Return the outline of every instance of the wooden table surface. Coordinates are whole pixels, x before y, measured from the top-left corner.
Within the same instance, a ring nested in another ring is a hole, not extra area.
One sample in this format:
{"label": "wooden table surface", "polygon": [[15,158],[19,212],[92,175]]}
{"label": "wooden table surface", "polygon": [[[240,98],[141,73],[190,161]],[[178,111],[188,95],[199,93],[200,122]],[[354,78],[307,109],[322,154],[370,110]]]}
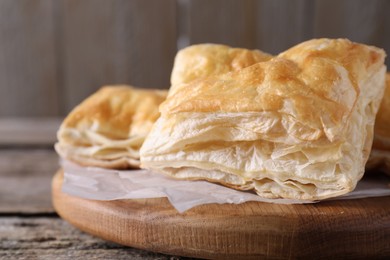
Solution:
{"label": "wooden table surface", "polygon": [[[51,201],[51,180],[58,167],[58,157],[51,146],[55,138],[54,133],[58,120],[39,121],[19,120],[0,120],[0,259],[189,259],[180,257],[164,255],[123,246],[100,239],[80,231],[63,220],[55,213]],[[46,135],[42,135],[42,128],[46,131]]]}
{"label": "wooden table surface", "polygon": [[60,119],[39,119],[34,120],[16,119],[0,119],[0,259],[112,259],[190,259],[183,257],[164,255],[132,248],[109,242],[82,232],[60,218],[53,208],[51,198],[51,180],[59,167],[57,155],[53,149],[53,144],[55,140],[55,133],[61,121]]}

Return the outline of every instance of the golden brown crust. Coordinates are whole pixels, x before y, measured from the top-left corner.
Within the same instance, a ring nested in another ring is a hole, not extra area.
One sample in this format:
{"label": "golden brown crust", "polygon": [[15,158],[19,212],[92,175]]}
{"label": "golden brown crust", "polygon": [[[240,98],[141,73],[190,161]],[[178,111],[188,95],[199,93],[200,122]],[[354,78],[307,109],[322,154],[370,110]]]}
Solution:
{"label": "golden brown crust", "polygon": [[71,111],[62,124],[57,134],[59,142],[55,146],[56,150],[62,157],[86,166],[93,166],[109,168],[118,168],[139,167],[139,150],[145,137],[149,132],[155,120],[159,117],[158,106],[166,97],[168,91],[162,90],[158,90],[138,89],[130,86],[122,85],[116,86],[105,86],[85,100]]}
{"label": "golden brown crust", "polygon": [[197,45],[193,45],[182,50],[176,55],[173,70],[171,76],[171,91],[176,88],[176,85],[180,85],[204,78],[209,76],[223,74],[232,71],[237,71],[241,69],[252,65],[259,62],[266,61],[273,57],[269,54],[256,50],[251,50],[239,48],[233,48],[225,45],[217,44],[199,44]]}
{"label": "golden brown crust", "polygon": [[[383,50],[374,47],[352,42],[346,39],[339,39],[335,40],[329,39],[315,39],[301,43],[278,55],[279,57],[283,57],[295,61],[303,66],[308,65],[312,67],[311,61],[315,59],[328,59],[333,60],[339,63],[349,71],[350,75],[350,80],[356,84],[356,82],[363,82],[370,73],[370,72],[378,70],[382,65],[385,57],[385,54]],[[319,74],[325,78],[327,76],[326,72]]]}
{"label": "golden brown crust", "polygon": [[[356,85],[357,81],[362,82],[365,75],[369,75],[371,71],[379,70],[379,64],[383,64],[384,52],[376,48],[365,46],[341,39],[337,40],[320,39],[305,42],[290,49],[267,62],[261,62],[236,72],[213,76],[178,87],[175,95],[169,98],[159,107],[162,114],[172,114],[186,112],[239,112],[282,111],[291,104],[296,109],[290,114],[310,128],[330,127],[338,125],[341,132],[360,91]],[[343,73],[348,75],[350,81],[345,84],[342,77]],[[313,104],[322,109],[312,110]],[[327,122],[323,122],[323,118],[327,118]]]}
{"label": "golden brown crust", "polygon": [[[256,64],[249,67],[238,72],[234,72],[219,76],[210,77],[200,82],[189,83],[188,87],[182,88],[172,97],[166,100],[160,107],[162,114],[170,113],[191,112],[195,111],[200,112],[253,112],[279,110],[283,108],[283,100],[286,98],[292,99],[295,104],[300,105],[302,99],[320,99],[319,102],[324,103],[328,110],[335,110],[331,114],[339,117],[344,109],[330,99],[333,93],[331,93],[332,89],[318,88],[317,81],[312,84],[309,78],[312,74],[306,73],[294,63],[286,59],[275,58],[270,61]],[[329,87],[329,82],[335,82],[340,78],[333,65],[327,67],[326,63],[319,65],[319,70],[324,71],[323,66],[327,71],[327,75],[322,77]],[[303,117],[309,111],[303,106],[300,110]],[[348,91],[353,93],[346,93],[357,97],[354,89]],[[353,100],[346,103],[353,105]],[[225,94],[221,99],[221,93]],[[308,81],[311,84],[304,84]]]}
{"label": "golden brown crust", "polygon": [[62,127],[73,128],[88,128],[95,122],[105,126],[101,129],[102,133],[115,139],[127,138],[132,129],[148,121],[153,122],[159,117],[158,107],[161,102],[165,100],[167,93],[163,90],[138,89],[127,85],[118,85],[116,86],[105,86],[89,97],[73,109],[63,122]]}
{"label": "golden brown crust", "polygon": [[240,189],[254,189],[259,195],[269,198],[286,198],[310,200],[323,199],[340,195],[352,191],[363,174],[373,137],[373,123],[383,94],[385,67],[383,63],[385,55],[383,50],[370,46],[354,43],[344,39],[319,39],[305,42],[294,47],[268,61],[258,63],[240,70],[220,75],[215,75],[177,86],[175,90],[160,107],[161,114],[140,151],[142,166],[181,179],[204,179]]}

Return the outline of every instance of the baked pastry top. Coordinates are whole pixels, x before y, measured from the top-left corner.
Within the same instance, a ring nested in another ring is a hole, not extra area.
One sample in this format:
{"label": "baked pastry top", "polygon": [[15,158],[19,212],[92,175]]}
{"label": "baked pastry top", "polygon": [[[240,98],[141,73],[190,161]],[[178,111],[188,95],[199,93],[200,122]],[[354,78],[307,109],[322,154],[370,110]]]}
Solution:
{"label": "baked pastry top", "polygon": [[216,75],[239,70],[259,62],[266,61],[273,57],[271,55],[258,50],[251,50],[240,48],[233,48],[225,45],[217,44],[197,44],[185,48],[179,51],[176,56],[171,76],[171,85],[170,92],[174,91],[177,85],[201,79],[212,75]]}
{"label": "baked pastry top", "polygon": [[149,132],[154,122],[159,116],[158,106],[166,97],[168,91],[160,90],[156,90],[138,89],[130,86],[122,85],[104,87],[89,97],[76,107],[71,112],[64,120],[57,134],[58,138],[58,142],[55,146],[56,150],[62,157],[86,166],[96,166],[108,168],[118,168],[139,167],[139,150],[145,138]]}
{"label": "baked pastry top", "polygon": [[314,39],[300,44],[267,61],[257,63],[243,69],[220,75],[215,75],[175,86],[176,90],[160,106],[161,117],[157,121],[141,149],[141,163],[143,167],[181,179],[205,179],[239,189],[248,190],[253,189],[261,196],[269,198],[287,198],[307,200],[316,200],[340,195],[352,191],[363,174],[372,143],[374,120],[384,91],[385,57],[383,50],[370,46],[354,43],[344,39]]}

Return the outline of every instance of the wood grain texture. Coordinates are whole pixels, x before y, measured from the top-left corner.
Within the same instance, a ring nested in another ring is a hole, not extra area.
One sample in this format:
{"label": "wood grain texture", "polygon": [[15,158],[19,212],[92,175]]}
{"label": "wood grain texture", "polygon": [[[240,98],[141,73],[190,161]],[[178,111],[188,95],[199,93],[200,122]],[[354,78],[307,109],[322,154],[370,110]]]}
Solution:
{"label": "wood grain texture", "polygon": [[93,201],[70,196],[61,192],[62,175],[60,171],[53,179],[53,204],[60,216],[82,230],[95,235],[118,243],[152,251],[196,257],[222,259],[230,258],[251,259],[267,258],[278,259],[288,258],[325,259],[336,256],[343,259],[364,259],[375,257],[390,257],[390,249],[388,245],[390,239],[390,210],[387,206],[390,202],[390,197],[325,202],[307,205],[286,205],[252,202],[236,205],[225,204],[221,205],[213,204],[200,206],[180,214],[171,206],[166,198],[110,201]]}
{"label": "wood grain texture", "polygon": [[167,260],[172,258],[168,256],[126,247],[97,238],[86,234],[71,226],[62,220],[55,217],[47,218],[48,217],[36,218],[20,218],[0,217],[0,259],[56,259],[60,260],[65,259],[145,259],[153,260],[152,259]]}
{"label": "wood grain texture", "polygon": [[48,0],[38,0],[34,1],[26,0],[2,0],[0,3],[0,116],[21,116],[25,117],[30,116],[53,116],[58,114],[58,102],[57,87],[58,83],[57,72],[57,63],[55,35],[55,23],[53,13],[54,1]]}
{"label": "wood grain texture", "polygon": [[51,204],[51,182],[53,173],[58,167],[58,158],[53,150],[32,148],[3,149],[0,152],[0,259],[73,259],[156,259],[184,259],[136,249],[109,242],[86,234],[71,226],[56,215]]}
{"label": "wood grain texture", "polygon": [[[257,48],[275,54],[295,44],[313,37],[346,37],[359,42],[376,45],[390,53],[390,17],[387,13],[390,8],[390,1],[384,0],[257,0],[199,0],[195,1],[185,0],[111,0],[62,0],[58,1],[44,0],[1,0],[0,5],[0,117],[36,117],[64,115],[82,100],[104,84],[127,83],[143,87],[168,88],[169,78],[176,49],[200,42],[213,42],[248,48]],[[390,67],[390,58],[385,61]]]}
{"label": "wood grain texture", "polygon": [[234,0],[199,0],[195,1],[189,1],[188,28],[189,44],[204,43],[221,43],[237,47],[252,48],[256,48],[255,15],[255,1],[251,0],[236,1]]}
{"label": "wood grain texture", "polygon": [[19,213],[23,214],[38,213],[53,213],[54,211],[51,202],[51,180],[54,172],[58,167],[58,157],[53,149],[0,149],[0,213],[14,214]]}
{"label": "wood grain texture", "polygon": [[[313,20],[314,29],[314,37],[343,38],[347,38],[353,41],[377,46],[385,49],[386,53],[390,53],[390,25],[388,15],[390,8],[390,2],[385,0],[376,0],[368,2],[363,0],[345,0],[341,1],[335,0],[315,0],[314,21]],[[388,65],[390,64],[387,60]]]}
{"label": "wood grain texture", "polygon": [[380,37],[380,39],[378,43],[378,47],[379,46],[386,50],[387,56],[385,62],[387,66],[388,71],[390,71],[390,15],[388,15],[388,13],[390,9],[390,1],[384,1],[385,3],[383,7],[383,12],[385,13],[379,20],[378,18],[379,22],[376,26],[380,29],[378,29]]}
{"label": "wood grain texture", "polygon": [[256,23],[257,28],[255,34],[256,36],[257,48],[273,54],[277,54],[301,42],[312,38],[313,16],[313,2],[309,0],[293,0],[289,1],[281,0],[262,0],[258,2],[257,8]]}
{"label": "wood grain texture", "polygon": [[48,146],[52,147],[57,140],[56,133],[62,121],[62,118],[0,118],[0,146],[27,146],[37,145],[44,146]]}
{"label": "wood grain texture", "polygon": [[65,87],[63,91],[64,106],[62,111],[66,113],[83,99],[103,85],[108,84],[128,83],[137,86],[149,88],[168,88],[170,74],[176,49],[175,0],[162,1],[154,0],[149,1],[125,0],[108,1],[104,0],[86,0],[82,1],[64,0],[61,7],[63,20],[62,27],[64,34],[63,53],[64,63],[63,67]]}

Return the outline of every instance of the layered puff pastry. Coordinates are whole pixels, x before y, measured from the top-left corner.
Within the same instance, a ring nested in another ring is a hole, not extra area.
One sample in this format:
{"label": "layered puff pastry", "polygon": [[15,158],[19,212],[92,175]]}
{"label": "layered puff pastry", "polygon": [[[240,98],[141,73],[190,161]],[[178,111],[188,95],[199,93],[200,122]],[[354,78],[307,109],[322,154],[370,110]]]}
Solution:
{"label": "layered puff pastry", "polygon": [[177,86],[177,90],[160,106],[161,115],[141,148],[141,166],[179,179],[206,180],[242,190],[254,190],[259,195],[266,198],[284,198],[304,200],[319,200],[344,194],[353,190],[361,177],[372,145],[374,120],[384,91],[385,68],[384,63],[385,54],[383,50],[342,39],[315,39],[300,44],[269,60],[224,75],[216,75]]}
{"label": "layered puff pastry", "polygon": [[379,168],[386,172],[386,173],[390,174],[390,73],[387,73],[386,78],[386,87],[385,92],[376,118],[374,132],[374,140],[372,150],[369,159],[367,163],[367,168],[370,169],[375,168]]}
{"label": "layered puff pastry", "polygon": [[139,150],[145,138],[149,132],[154,122],[159,116],[158,106],[167,97],[167,91],[139,89],[124,85],[108,86],[102,88],[94,94],[89,97],[79,105],[66,117],[57,133],[58,141],[55,145],[56,150],[60,156],[84,166],[93,166],[118,169],[125,168],[139,167],[140,162],[139,157]]}
{"label": "layered puff pastry", "polygon": [[258,50],[251,50],[240,48],[233,48],[225,45],[217,44],[198,44],[190,46],[179,51],[176,56],[171,76],[171,81],[170,94],[176,91],[177,87],[185,83],[189,83],[195,80],[199,80],[207,77],[213,75],[223,74],[232,71],[236,71],[259,62],[270,60],[272,57],[271,55]]}

